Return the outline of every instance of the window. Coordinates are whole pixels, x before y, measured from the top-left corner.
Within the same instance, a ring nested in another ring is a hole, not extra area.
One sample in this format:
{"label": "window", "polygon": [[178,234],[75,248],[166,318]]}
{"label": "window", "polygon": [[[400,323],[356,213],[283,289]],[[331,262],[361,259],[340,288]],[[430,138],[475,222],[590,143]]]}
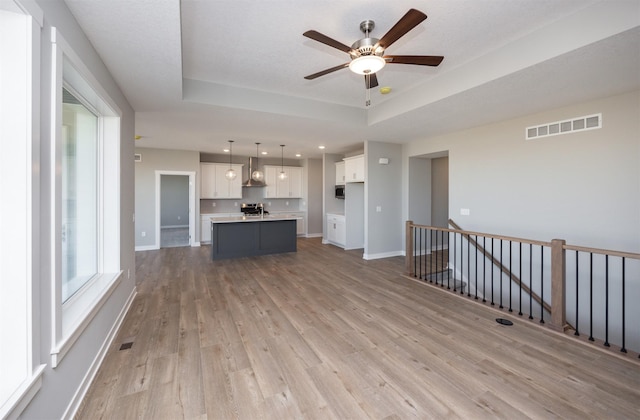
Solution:
{"label": "window", "polygon": [[52,77],[54,81],[52,100],[52,128],[51,149],[54,153],[55,163],[51,169],[52,186],[51,199],[52,212],[50,226],[52,239],[52,294],[54,301],[52,307],[52,367],[56,367],[84,330],[119,283],[120,277],[120,164],[120,118],[121,112],[80,58],[54,28],[52,32]]}
{"label": "window", "polygon": [[65,302],[85,284],[98,273],[97,256],[97,242],[98,238],[97,221],[97,187],[98,117],[85,105],[67,89],[63,87],[62,158],[62,184],[61,188],[62,200],[61,264],[62,272],[62,301]]}
{"label": "window", "polygon": [[20,1],[0,1],[0,233],[0,329],[0,418],[15,418],[40,387],[40,379],[44,366],[34,365],[33,354],[38,351],[37,336],[33,329],[33,297],[37,292],[39,277],[34,267],[34,209],[34,179],[32,169],[37,163],[37,157],[32,156],[39,144],[38,128],[39,93],[36,88],[39,84],[39,51],[42,20],[42,12],[33,2],[23,6]]}

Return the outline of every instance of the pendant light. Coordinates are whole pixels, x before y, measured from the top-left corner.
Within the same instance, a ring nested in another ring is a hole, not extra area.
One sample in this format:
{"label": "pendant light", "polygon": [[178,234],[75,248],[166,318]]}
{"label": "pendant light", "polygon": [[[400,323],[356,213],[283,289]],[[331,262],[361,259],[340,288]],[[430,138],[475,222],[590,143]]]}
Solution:
{"label": "pendant light", "polygon": [[258,160],[259,152],[259,147],[260,143],[256,141],[256,169],[252,172],[251,177],[252,179],[256,181],[260,181],[260,182],[264,180],[264,176],[263,172],[259,170],[259,158]]}
{"label": "pendant light", "polygon": [[229,144],[229,168],[226,172],[225,174],[225,178],[229,181],[234,181],[232,180],[236,179],[237,175],[236,171],[232,168],[232,146],[233,140],[228,140]]}
{"label": "pendant light", "polygon": [[287,175],[285,171],[284,172],[283,157],[283,152],[285,145],[280,145],[281,149],[281,171],[278,176],[280,180],[285,180],[287,177]]}

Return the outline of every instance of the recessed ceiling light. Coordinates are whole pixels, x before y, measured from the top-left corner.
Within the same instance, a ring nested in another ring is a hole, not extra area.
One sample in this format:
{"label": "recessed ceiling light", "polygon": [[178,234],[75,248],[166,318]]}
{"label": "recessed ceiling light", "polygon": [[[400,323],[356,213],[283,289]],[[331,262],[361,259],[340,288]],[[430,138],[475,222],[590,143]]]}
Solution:
{"label": "recessed ceiling light", "polygon": [[295,154],[296,157],[300,157],[303,156],[299,153]]}
{"label": "recessed ceiling light", "polygon": [[228,150],[230,149],[226,148],[222,150],[227,153],[230,151]]}
{"label": "recessed ceiling light", "polygon": [[325,146],[321,145],[320,147],[319,145],[319,149],[325,149]]}
{"label": "recessed ceiling light", "polygon": [[262,155],[266,155],[269,153],[265,151],[262,151],[261,153]]}

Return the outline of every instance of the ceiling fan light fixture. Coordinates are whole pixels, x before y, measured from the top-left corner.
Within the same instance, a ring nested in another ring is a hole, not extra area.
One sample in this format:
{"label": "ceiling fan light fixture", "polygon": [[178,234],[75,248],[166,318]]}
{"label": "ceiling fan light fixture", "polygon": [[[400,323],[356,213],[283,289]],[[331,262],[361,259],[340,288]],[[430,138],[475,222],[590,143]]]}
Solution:
{"label": "ceiling fan light fixture", "polygon": [[368,55],[355,58],[349,63],[349,69],[353,72],[360,75],[374,74],[380,70],[384,67],[386,63],[385,59],[379,56],[375,55]]}

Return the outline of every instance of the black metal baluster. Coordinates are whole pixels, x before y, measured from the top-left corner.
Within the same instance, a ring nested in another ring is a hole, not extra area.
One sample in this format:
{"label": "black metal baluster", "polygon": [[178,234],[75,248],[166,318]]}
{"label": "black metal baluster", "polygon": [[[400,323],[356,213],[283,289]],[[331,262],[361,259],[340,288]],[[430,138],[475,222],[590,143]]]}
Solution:
{"label": "black metal baluster", "polygon": [[447,274],[447,289],[451,290],[450,289],[450,277],[451,271],[449,267],[449,262],[451,261],[449,253],[450,245],[451,232],[447,230],[447,264],[446,268]]}
{"label": "black metal baluster", "polygon": [[620,351],[624,353],[628,353],[625,346],[625,257],[622,257],[622,345]]}
{"label": "black metal baluster", "polygon": [[579,251],[576,250],[576,297],[575,314],[576,312],[575,330],[574,335],[578,336],[580,335],[579,330]]}
{"label": "black metal baluster", "polygon": [[[486,302],[486,285],[484,281],[483,282],[483,297],[482,302]],[[491,283],[493,286],[494,278],[494,267],[492,263],[491,268]],[[494,239],[492,236],[491,241],[491,254],[493,257],[494,253]]]}
{"label": "black metal baluster", "polygon": [[434,231],[430,229],[430,233],[429,238],[430,239],[428,247],[429,253],[429,282],[433,284],[433,275],[434,263],[433,252],[434,254],[433,245],[433,235]]}
{"label": "black metal baluster", "polygon": [[430,231],[425,230],[424,235],[424,243],[421,243],[421,257],[423,261],[422,266],[423,264],[424,270],[424,280],[426,281],[428,280],[427,275],[427,263],[428,251],[427,253],[428,247],[428,232]]}
{"label": "black metal baluster", "polygon": [[[454,266],[458,265],[457,264],[457,234],[458,233],[454,232],[454,253],[453,258]],[[458,291],[457,290],[455,278],[455,275],[454,277],[454,292]]]}
{"label": "black metal baluster", "polygon": [[593,332],[593,253],[590,253],[590,308],[590,328],[589,339],[590,341],[594,341]]}
{"label": "black metal baluster", "polygon": [[608,342],[609,330],[609,268],[608,270],[609,262],[609,255],[605,255],[605,339],[604,346],[610,347],[610,343]]}
{"label": "black metal baluster", "polygon": [[[500,239],[500,253],[499,257],[500,263],[500,267],[503,267],[502,260],[503,262],[503,241],[504,240]],[[493,306],[495,305],[494,298],[494,285],[492,281],[491,288],[491,305]],[[502,295],[502,271],[501,269],[499,278],[500,286],[500,295]]]}
{"label": "black metal baluster", "polygon": [[544,318],[544,304],[543,306],[544,298],[544,248],[541,244],[540,248],[541,250],[541,288],[540,298],[541,302],[540,304],[541,310],[541,316],[540,323],[543,324],[545,323]]}
{"label": "black metal baluster", "polygon": [[[529,297],[529,319],[533,319],[532,312],[532,302],[533,288],[532,283],[533,279],[532,270],[532,265],[534,264],[531,264],[530,274]],[[531,252],[532,254],[532,249]]]}
{"label": "black metal baluster", "polygon": [[[416,233],[414,229],[414,277],[416,277],[421,278],[421,255],[417,252],[418,248],[418,244],[422,247],[422,230],[420,227],[419,232],[419,239],[420,240],[416,241]],[[420,271],[417,271],[416,269],[417,265],[419,267]]]}
{"label": "black metal baluster", "polygon": [[509,242],[509,312],[513,312],[511,297],[513,292],[512,290],[513,276],[511,275],[513,272],[511,266],[513,259],[512,260],[511,255],[513,252],[513,244],[510,239]]}
{"label": "black metal baluster", "polygon": [[[476,247],[475,245],[476,253],[476,273],[475,277],[476,283],[476,289],[475,293],[476,295],[475,299],[478,300],[478,235],[476,235]],[[471,298],[471,279],[469,279],[469,284],[467,284],[467,296]]]}
{"label": "black metal baluster", "polygon": [[[495,271],[492,263],[491,266],[491,306],[495,306],[495,302],[493,300],[493,272]],[[493,238],[491,238],[491,255],[492,257],[496,254],[493,253]]]}
{"label": "black metal baluster", "polygon": [[520,242],[519,245],[518,257],[520,260],[519,277],[520,275],[520,297],[518,300],[519,309],[518,310],[518,315],[522,316],[522,242]]}
{"label": "black metal baluster", "polygon": [[[469,286],[471,285],[470,270],[470,244],[471,238],[470,234],[467,238],[467,269]],[[467,289],[467,296],[470,297],[470,287],[469,287]]]}
{"label": "black metal baluster", "polygon": [[414,262],[416,257],[418,260],[418,278],[422,280],[422,259],[420,254],[422,253],[422,231],[425,229],[421,228],[420,227],[420,231],[418,233],[418,243],[420,247],[415,249],[418,255],[414,256]]}
{"label": "black metal baluster", "polygon": [[440,239],[441,237],[440,245],[440,249],[439,253],[440,259],[440,268],[439,272],[441,273],[440,277],[440,286],[443,287],[444,285],[444,235],[444,231],[440,231]]}
{"label": "black metal baluster", "polygon": [[[483,296],[484,294],[484,286],[486,282],[486,236],[483,236]],[[477,291],[476,294],[477,296]]]}

